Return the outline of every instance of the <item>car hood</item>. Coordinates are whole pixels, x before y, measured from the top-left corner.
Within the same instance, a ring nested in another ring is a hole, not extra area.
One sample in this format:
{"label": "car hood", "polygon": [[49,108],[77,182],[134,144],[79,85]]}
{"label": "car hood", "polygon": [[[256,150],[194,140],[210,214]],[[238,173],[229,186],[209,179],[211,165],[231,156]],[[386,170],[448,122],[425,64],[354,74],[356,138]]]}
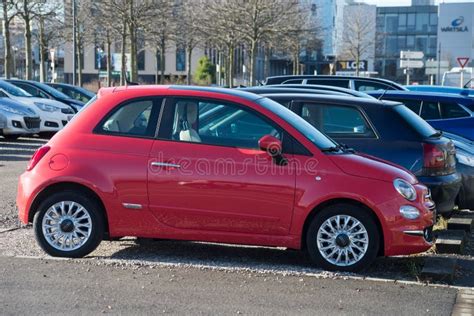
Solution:
{"label": "car hood", "polygon": [[23,103],[31,105],[34,105],[34,103],[41,103],[53,106],[55,106],[62,109],[70,108],[69,106],[61,102],[54,100],[47,99],[43,98],[31,97],[15,97],[15,99]]}
{"label": "car hood", "polygon": [[31,107],[27,105],[25,105],[17,101],[7,98],[0,98],[0,105],[4,105],[9,107],[21,113],[26,116],[38,116],[37,112]]}
{"label": "car hood", "polygon": [[414,175],[405,169],[399,166],[374,157],[362,154],[338,154],[328,156],[344,173],[359,177],[385,181],[387,182],[391,182],[397,178],[400,178],[405,180],[412,184],[416,184],[418,181]]}

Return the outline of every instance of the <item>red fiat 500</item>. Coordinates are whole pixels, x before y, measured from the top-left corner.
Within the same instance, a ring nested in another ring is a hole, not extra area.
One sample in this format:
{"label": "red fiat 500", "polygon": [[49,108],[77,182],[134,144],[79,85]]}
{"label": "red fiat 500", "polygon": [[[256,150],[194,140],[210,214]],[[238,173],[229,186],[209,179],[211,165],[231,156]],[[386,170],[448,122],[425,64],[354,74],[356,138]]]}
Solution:
{"label": "red fiat 500", "polygon": [[315,263],[325,268],[352,271],[367,267],[377,255],[393,256],[426,251],[431,245],[431,231],[435,211],[428,190],[410,173],[394,165],[352,153],[335,143],[288,109],[266,98],[235,90],[188,87],[145,86],[105,88],[65,128],[35,153],[19,182],[17,201],[21,220],[25,223],[32,222],[39,245],[51,256],[82,257],[94,250],[102,240],[130,236],[286,247],[296,249],[307,249]]}

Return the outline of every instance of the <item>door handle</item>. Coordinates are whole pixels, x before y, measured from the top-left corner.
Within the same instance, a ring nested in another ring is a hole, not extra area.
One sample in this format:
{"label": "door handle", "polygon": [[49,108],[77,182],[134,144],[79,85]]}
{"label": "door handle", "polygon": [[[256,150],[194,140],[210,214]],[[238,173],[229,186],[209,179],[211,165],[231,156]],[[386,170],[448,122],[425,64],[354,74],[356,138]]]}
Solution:
{"label": "door handle", "polygon": [[156,162],[151,162],[151,166],[160,167],[176,168],[180,168],[181,166],[182,165],[172,163]]}

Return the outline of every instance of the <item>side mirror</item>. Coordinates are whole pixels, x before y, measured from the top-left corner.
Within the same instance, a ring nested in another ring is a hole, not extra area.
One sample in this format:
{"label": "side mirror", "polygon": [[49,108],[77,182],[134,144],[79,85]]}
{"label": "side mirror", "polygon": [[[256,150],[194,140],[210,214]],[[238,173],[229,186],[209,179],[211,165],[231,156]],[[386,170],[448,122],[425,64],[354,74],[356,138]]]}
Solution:
{"label": "side mirror", "polygon": [[274,157],[281,156],[282,152],[282,145],[281,141],[277,138],[271,135],[263,135],[258,142],[260,149],[267,152],[271,157]]}

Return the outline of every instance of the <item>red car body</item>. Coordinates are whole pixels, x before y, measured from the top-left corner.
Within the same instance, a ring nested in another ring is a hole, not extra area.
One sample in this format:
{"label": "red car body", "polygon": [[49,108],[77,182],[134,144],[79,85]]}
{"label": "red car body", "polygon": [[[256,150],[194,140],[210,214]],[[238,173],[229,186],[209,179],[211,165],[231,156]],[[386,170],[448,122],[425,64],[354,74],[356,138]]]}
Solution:
{"label": "red car body", "polygon": [[[323,207],[343,201],[369,209],[381,233],[381,250],[379,254],[388,256],[409,254],[426,251],[432,244],[422,236],[406,233],[425,230],[433,225],[433,212],[428,190],[409,172],[396,166],[351,153],[334,155],[323,152],[289,123],[276,114],[261,106],[246,93],[237,93],[216,89],[185,89],[163,86],[130,86],[100,90],[96,101],[78,114],[66,127],[48,142],[50,149],[31,170],[22,174],[19,183],[17,201],[20,219],[24,223],[32,222],[41,200],[53,193],[69,188],[84,190],[95,195],[103,206],[106,236],[111,239],[129,236],[286,247],[300,250],[304,245],[304,235],[310,221]],[[236,103],[259,113],[280,126],[305,147],[313,156],[286,155],[289,164],[274,175],[271,158],[265,151],[259,150],[172,141],[168,140],[101,135],[93,132],[102,119],[118,105],[126,101],[147,96],[174,97],[200,97]],[[394,189],[393,182],[396,178],[404,179],[416,188],[417,199],[409,202]],[[263,161],[258,173],[253,163],[239,175],[219,171],[220,162],[225,169],[225,159],[231,159],[237,167],[256,160]],[[187,164],[187,170],[195,171],[201,168],[211,168],[203,172],[180,173],[172,167],[157,169],[149,164],[154,161]],[[420,217],[413,221],[400,215],[400,205],[412,205],[420,211]],[[141,209],[125,208],[125,204],[141,205]],[[313,172],[307,173],[307,168],[311,163]],[[204,157],[206,164],[198,165]]]}

